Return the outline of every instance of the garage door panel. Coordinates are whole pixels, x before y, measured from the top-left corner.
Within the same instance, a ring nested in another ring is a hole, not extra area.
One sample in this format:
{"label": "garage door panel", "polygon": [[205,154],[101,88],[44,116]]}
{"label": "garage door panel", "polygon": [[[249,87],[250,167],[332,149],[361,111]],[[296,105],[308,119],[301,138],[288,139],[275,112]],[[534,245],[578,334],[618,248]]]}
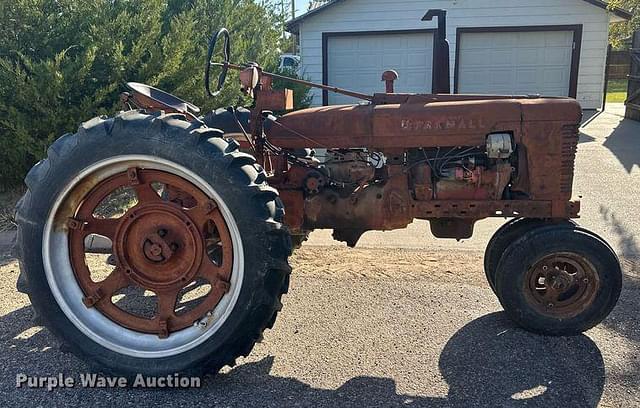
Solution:
{"label": "garage door panel", "polygon": [[553,88],[559,89],[563,89],[566,87],[564,86],[569,80],[566,74],[563,70],[545,70],[543,74],[543,79],[546,83],[546,87],[550,89]]}
{"label": "garage door panel", "polygon": [[[363,50],[368,51],[372,49],[377,49],[382,47],[382,42],[380,38],[369,38],[363,37],[357,39],[357,50]],[[344,38],[348,39],[348,37]]]}
{"label": "garage door panel", "polygon": [[572,47],[553,47],[549,48],[546,48],[544,54],[544,62],[547,64],[553,64],[566,65],[571,63],[572,53]]}
{"label": "garage door panel", "polygon": [[[398,71],[399,77],[395,84],[396,92],[408,92],[423,93],[431,91],[431,80],[432,72],[431,67],[433,51],[433,33],[395,33],[393,34],[363,34],[343,35],[331,37],[327,40],[327,76],[329,84],[335,86],[367,94],[372,94],[378,92],[384,92],[384,84],[381,80],[382,73],[386,70],[392,69]],[[329,93],[329,104],[348,104],[357,102],[355,98]]]}
{"label": "garage door panel", "polygon": [[512,69],[498,69],[488,72],[489,83],[495,86],[501,86],[507,89],[511,87],[516,81],[516,71]]}
{"label": "garage door panel", "polygon": [[381,45],[384,50],[389,50],[406,49],[408,46],[406,39],[398,36],[391,36],[387,37],[383,37],[379,40]]}
{"label": "garage door panel", "polygon": [[379,67],[381,64],[380,57],[376,55],[368,55],[364,54],[358,56],[357,61],[356,67]]}
{"label": "garage door panel", "polygon": [[520,48],[513,51],[516,56],[514,63],[518,66],[528,66],[526,65],[535,66],[541,62],[541,58],[544,58],[544,51],[534,48]]}
{"label": "garage door panel", "polygon": [[332,37],[333,45],[334,47],[337,52],[344,51],[352,51],[358,48],[358,44],[359,43],[350,41],[345,37],[334,37],[333,39]]}
{"label": "garage door panel", "polygon": [[405,88],[418,88],[423,87],[425,83],[429,82],[431,78],[431,71],[427,72],[409,72],[405,75],[406,79],[403,84],[398,84]]}
{"label": "garage door panel", "polygon": [[552,96],[569,96],[573,47],[573,31],[568,31],[517,32],[460,33],[459,39],[458,70],[458,93],[478,93],[493,94],[497,93],[514,94],[540,94]]}
{"label": "garage door panel", "polygon": [[545,41],[547,47],[572,47],[573,43],[573,35],[567,35],[568,32],[558,31],[554,32],[545,32]]}
{"label": "garage door panel", "polygon": [[[425,69],[426,67],[431,65],[431,58],[433,57],[425,52],[417,52],[406,56],[406,63],[404,57],[399,66],[405,66],[409,68],[418,68]],[[393,66],[394,64],[398,64],[399,61],[397,59],[394,61],[389,61],[388,66]]]}
{"label": "garage door panel", "polygon": [[[487,54],[486,50],[483,54],[487,57],[485,57],[484,65],[500,64],[509,65],[513,64],[514,58],[514,54],[512,50],[495,50]],[[482,50],[477,52],[482,53]]]}
{"label": "garage door panel", "polygon": [[409,36],[405,36],[404,42],[406,40],[407,47],[415,49],[431,49],[433,45],[433,38],[431,34],[424,34],[426,35]]}
{"label": "garage door panel", "polygon": [[527,32],[525,33],[504,33],[511,36],[517,40],[516,42],[518,47],[532,47],[536,48],[542,46],[549,46],[552,41],[547,39],[546,33],[540,32]]}
{"label": "garage door panel", "polygon": [[467,77],[469,80],[469,87],[475,89],[478,85],[487,83],[492,81],[492,72],[484,70],[468,70],[467,73]]}
{"label": "garage door panel", "polygon": [[336,55],[333,60],[334,60],[335,65],[342,66],[356,66],[358,63],[358,57],[353,54],[349,54],[351,55]]}
{"label": "garage door panel", "polygon": [[391,54],[387,55],[383,55],[381,58],[382,64],[382,66],[392,66],[395,64],[407,64],[408,56],[404,55]]}
{"label": "garage door panel", "polygon": [[534,69],[520,69],[516,71],[515,83],[511,85],[513,89],[519,92],[515,93],[537,93],[529,91],[535,88],[538,83],[540,83],[541,79],[538,72]]}
{"label": "garage door panel", "polygon": [[482,66],[487,65],[491,63],[491,56],[487,55],[486,51],[478,50],[468,50],[465,55],[467,63],[470,67],[473,66]]}

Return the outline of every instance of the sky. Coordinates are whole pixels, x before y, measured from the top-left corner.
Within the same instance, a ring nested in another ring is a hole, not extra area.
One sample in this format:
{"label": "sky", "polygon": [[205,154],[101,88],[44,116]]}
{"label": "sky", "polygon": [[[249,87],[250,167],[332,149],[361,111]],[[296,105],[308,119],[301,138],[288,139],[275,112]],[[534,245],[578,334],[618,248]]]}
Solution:
{"label": "sky", "polygon": [[307,11],[310,0],[296,0],[296,16],[303,14]]}

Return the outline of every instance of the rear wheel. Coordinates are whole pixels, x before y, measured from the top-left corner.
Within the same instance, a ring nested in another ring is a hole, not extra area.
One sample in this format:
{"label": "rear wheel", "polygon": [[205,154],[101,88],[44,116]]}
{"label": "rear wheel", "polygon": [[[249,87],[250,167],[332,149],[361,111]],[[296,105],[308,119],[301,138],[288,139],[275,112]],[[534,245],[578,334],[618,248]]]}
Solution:
{"label": "rear wheel", "polygon": [[237,151],[237,143],[222,140],[220,132],[187,122],[179,115],[145,115],[130,111],[113,119],[95,119],[82,125],[77,134],[63,136],[49,149],[48,158],[34,167],[27,177],[28,190],[18,209],[20,259],[29,285],[31,301],[45,323],[71,351],[106,372],[125,375],[165,375],[173,373],[203,374],[233,363],[238,356],[247,355],[265,328],[272,326],[281,307],[280,297],[287,289],[290,270],[287,261],[292,244],[282,222],[284,212],[276,191],[267,186],[265,174],[252,157]]}
{"label": "rear wheel", "polygon": [[580,228],[569,228],[565,226],[551,226],[534,229],[509,246],[499,262],[496,277],[496,290],[503,306],[510,318],[527,330],[550,335],[575,335],[594,327],[607,317],[616,305],[621,291],[622,275],[619,260],[611,248],[599,236]]}

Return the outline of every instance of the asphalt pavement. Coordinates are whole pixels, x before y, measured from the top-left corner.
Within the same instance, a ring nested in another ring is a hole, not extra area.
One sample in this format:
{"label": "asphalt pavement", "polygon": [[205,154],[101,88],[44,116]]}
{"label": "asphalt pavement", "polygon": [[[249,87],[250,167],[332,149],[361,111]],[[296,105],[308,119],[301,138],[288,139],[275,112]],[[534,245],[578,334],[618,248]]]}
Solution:
{"label": "asphalt pavement", "polygon": [[225,368],[220,375],[204,378],[201,389],[175,390],[58,388],[54,390],[15,388],[16,376],[22,373],[33,376],[54,376],[60,373],[77,379],[89,369],[84,363],[60,349],[52,335],[33,321],[28,298],[15,292],[18,264],[10,259],[0,260],[0,298],[0,400],[4,406],[96,406],[345,407],[640,407],[640,326],[637,321],[640,302],[640,222],[636,212],[640,202],[640,124],[623,120],[616,109],[598,116],[583,130],[578,157],[575,188],[583,197],[582,225],[603,235],[621,255],[626,278],[619,306],[603,324],[583,335],[569,338],[554,338],[535,335],[515,327],[505,316],[483,278],[482,253],[491,234],[504,220],[480,222],[475,238],[461,243],[434,240],[425,223],[417,222],[405,231],[367,234],[355,251],[329,240],[330,233],[319,230],[292,259],[294,271],[290,293],[284,298],[284,308],[275,326],[248,358],[239,360],[235,368]]}

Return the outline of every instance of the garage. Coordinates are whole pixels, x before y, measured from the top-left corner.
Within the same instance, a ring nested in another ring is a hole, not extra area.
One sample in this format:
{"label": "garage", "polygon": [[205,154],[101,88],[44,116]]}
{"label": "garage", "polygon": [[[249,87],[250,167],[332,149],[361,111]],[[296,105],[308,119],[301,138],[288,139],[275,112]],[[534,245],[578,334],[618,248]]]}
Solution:
{"label": "garage", "polygon": [[459,29],[457,37],[455,87],[457,93],[537,94],[548,96],[567,96],[576,97],[577,73],[580,49],[579,42],[582,36],[580,27],[543,27],[534,28],[522,27],[517,29],[504,27],[497,28]]}
{"label": "garage", "polygon": [[[297,50],[301,59],[301,72],[305,78],[315,82],[342,87],[365,93],[384,92],[385,87],[381,80],[382,71],[396,69],[400,77],[396,84],[396,92],[431,93],[432,56],[435,22],[422,20],[429,9],[446,9],[447,36],[450,46],[450,87],[453,92],[492,94],[539,94],[551,96],[568,96],[576,98],[584,109],[598,109],[602,107],[610,23],[628,21],[633,17],[629,12],[599,0],[477,0],[455,1],[429,0],[398,0],[391,2],[364,0],[326,0],[312,2],[312,8],[286,23],[286,29],[297,38]],[[355,99],[314,90],[312,94],[312,106],[353,103]]]}
{"label": "garage", "polygon": [[[396,92],[423,92],[431,88],[432,73],[433,35],[433,30],[417,30],[417,31],[346,33],[332,33],[325,36],[325,47],[327,83],[342,88],[368,94],[372,94],[384,90],[381,86],[381,73],[391,67],[398,72],[399,78],[396,84]],[[331,93],[327,96],[329,104],[346,104],[353,103],[353,98]]]}

